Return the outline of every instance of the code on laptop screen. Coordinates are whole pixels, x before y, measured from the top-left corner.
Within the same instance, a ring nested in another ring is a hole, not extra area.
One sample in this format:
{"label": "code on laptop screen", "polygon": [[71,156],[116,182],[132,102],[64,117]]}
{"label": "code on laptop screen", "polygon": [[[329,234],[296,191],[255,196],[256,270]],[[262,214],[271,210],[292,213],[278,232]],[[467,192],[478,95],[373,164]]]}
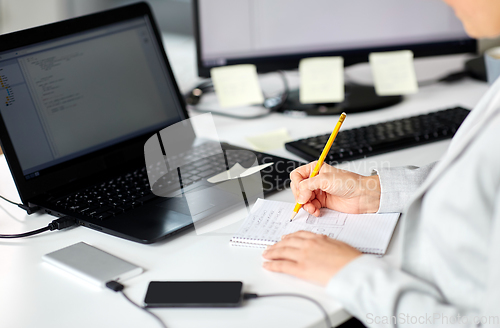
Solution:
{"label": "code on laptop screen", "polygon": [[4,103],[0,103],[0,109],[24,173],[27,178],[37,176],[37,171],[154,130],[181,119],[181,108],[147,17],[144,17],[95,29],[47,42],[0,54],[0,76],[3,86],[0,90],[0,99],[9,99]]}

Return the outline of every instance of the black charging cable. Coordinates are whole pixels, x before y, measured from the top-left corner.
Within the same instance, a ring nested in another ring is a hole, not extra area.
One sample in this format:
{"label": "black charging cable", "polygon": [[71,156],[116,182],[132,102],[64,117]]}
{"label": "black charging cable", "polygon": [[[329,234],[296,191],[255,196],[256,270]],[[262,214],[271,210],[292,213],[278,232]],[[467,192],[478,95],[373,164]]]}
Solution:
{"label": "black charging cable", "polygon": [[296,297],[300,298],[305,299],[313,303],[322,311],[324,318],[324,320],[328,328],[332,328],[332,324],[327,312],[320,303],[315,300],[314,299],[304,295],[292,293],[282,293],[266,294],[244,293],[243,296],[243,300],[247,300],[266,297]]}
{"label": "black charging cable", "polygon": [[146,312],[155,318],[160,324],[163,328],[167,328],[163,321],[155,314],[145,307],[143,307],[132,301],[123,291],[125,287],[125,286],[120,283],[116,281],[110,281],[105,284],[107,288],[108,288],[116,292],[120,292],[124,297],[124,298],[136,307]]}
{"label": "black charging cable", "polygon": [[0,198],[10,203],[19,207],[26,211],[29,216],[39,210],[39,207],[35,205],[31,206],[26,205],[19,203],[14,202],[0,195]]}
{"label": "black charging cable", "polygon": [[[243,293],[243,300],[247,300],[266,297],[296,297],[300,298],[305,299],[313,303],[320,309],[323,314],[325,322],[328,328],[332,328],[332,324],[328,314],[321,304],[312,298],[300,294],[290,293],[259,294],[251,293]],[[163,328],[167,328],[163,321],[155,314],[145,307],[141,306],[130,299],[123,291],[125,287],[124,285],[116,281],[109,281],[104,285],[108,288],[116,292],[120,292],[126,300],[136,307],[146,312],[155,318],[160,324]]]}
{"label": "black charging cable", "polygon": [[73,226],[77,224],[76,220],[68,216],[67,216],[54,220],[45,227],[43,228],[28,232],[19,234],[7,235],[0,234],[0,238],[21,238],[30,236],[38,234],[47,231],[60,230]]}

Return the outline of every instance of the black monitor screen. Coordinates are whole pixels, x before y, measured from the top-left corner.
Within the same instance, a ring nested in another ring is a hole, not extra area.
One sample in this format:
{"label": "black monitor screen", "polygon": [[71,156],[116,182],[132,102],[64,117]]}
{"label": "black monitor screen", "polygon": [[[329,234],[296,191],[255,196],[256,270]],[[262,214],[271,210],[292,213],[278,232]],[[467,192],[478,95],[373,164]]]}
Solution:
{"label": "black monitor screen", "polygon": [[208,76],[210,67],[244,63],[255,63],[259,71],[297,68],[300,58],[328,55],[342,55],[347,65],[367,61],[369,52],[412,49],[416,56],[423,56],[472,52],[476,51],[476,41],[468,37],[461,23],[456,17],[452,9],[441,1],[403,0],[208,0],[196,0],[194,8],[197,36],[199,76]]}

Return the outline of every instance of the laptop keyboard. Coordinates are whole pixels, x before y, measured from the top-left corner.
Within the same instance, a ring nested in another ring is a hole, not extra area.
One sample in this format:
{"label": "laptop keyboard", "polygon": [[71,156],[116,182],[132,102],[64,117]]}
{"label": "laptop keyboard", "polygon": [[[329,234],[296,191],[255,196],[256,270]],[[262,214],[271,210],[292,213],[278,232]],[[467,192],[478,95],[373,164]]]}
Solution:
{"label": "laptop keyboard", "polygon": [[103,220],[116,215],[140,206],[156,197],[151,191],[145,166],[142,168],[128,173],[103,183],[80,191],[55,201],[55,205],[83,215]]}
{"label": "laptop keyboard", "polygon": [[[237,163],[245,163],[253,162],[256,157],[259,164],[282,161],[285,159],[266,154],[247,151],[241,152],[236,151],[232,152],[226,150],[226,156],[220,153],[216,154],[211,147],[202,147],[194,156],[201,159],[180,167],[180,180],[178,170],[171,171],[172,174],[166,174],[153,165],[135,170],[110,180],[57,199],[53,202],[56,206],[85,216],[100,220],[104,220],[142,206],[148,202],[159,197],[152,192],[147,174],[153,175],[158,174],[159,178],[155,185],[162,189],[174,184],[179,185],[179,180],[183,188],[221,172]],[[263,181],[265,192],[274,190],[280,187],[276,184],[270,185],[268,181]],[[297,166],[298,162],[290,161],[291,165]],[[236,146],[234,150],[240,150]]]}
{"label": "laptop keyboard", "polygon": [[167,174],[161,171],[163,166],[159,163],[148,166],[148,175],[152,177],[152,180],[156,181],[151,189],[158,195],[167,195],[172,191],[178,191],[180,187],[184,188],[203,179],[207,179],[232,167],[237,163],[239,163],[246,167],[253,165],[256,159],[260,164],[262,161],[262,154],[258,153],[254,153],[246,150],[242,151],[226,149],[225,154],[221,153],[221,147],[212,143],[208,143],[202,147],[194,147],[194,151],[190,151],[182,159],[172,158],[169,162],[175,167],[179,167],[179,170],[172,170]]}

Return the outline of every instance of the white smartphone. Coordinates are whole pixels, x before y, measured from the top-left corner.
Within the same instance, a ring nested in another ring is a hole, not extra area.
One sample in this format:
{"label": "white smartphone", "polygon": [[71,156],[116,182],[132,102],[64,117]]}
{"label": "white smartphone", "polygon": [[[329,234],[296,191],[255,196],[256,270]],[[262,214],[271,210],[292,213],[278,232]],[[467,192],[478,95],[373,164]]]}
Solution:
{"label": "white smartphone", "polygon": [[97,286],[104,287],[107,282],[112,280],[121,281],[143,273],[143,268],[135,265],[90,245],[83,242],[78,243],[42,256],[44,261],[75,275]]}

